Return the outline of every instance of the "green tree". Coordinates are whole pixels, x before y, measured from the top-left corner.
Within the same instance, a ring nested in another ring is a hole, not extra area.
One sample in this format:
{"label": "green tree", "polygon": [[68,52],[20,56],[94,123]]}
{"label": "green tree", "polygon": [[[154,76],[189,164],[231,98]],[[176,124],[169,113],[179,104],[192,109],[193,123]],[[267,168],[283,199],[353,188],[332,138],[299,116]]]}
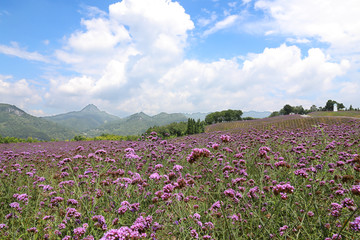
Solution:
{"label": "green tree", "polygon": [[313,112],[318,111],[318,107],[317,109],[316,105],[312,105],[310,108],[310,112]]}
{"label": "green tree", "polygon": [[305,114],[305,109],[300,105],[301,106],[297,106],[293,107],[293,113],[298,114]]}
{"label": "green tree", "polygon": [[279,111],[275,111],[271,113],[269,117],[271,117],[280,116],[280,112]]}
{"label": "green tree", "polygon": [[294,109],[291,105],[287,104],[280,110],[280,115],[290,115],[288,114],[293,113]]}
{"label": "green tree", "polygon": [[76,135],[75,137],[74,135],[73,141],[82,141],[86,140],[86,137],[81,135]]}
{"label": "green tree", "polygon": [[241,120],[241,117],[243,113],[241,110],[235,110],[227,109],[229,110],[224,110],[220,112],[214,112],[207,115],[205,119],[205,123],[209,125],[215,123],[220,123],[224,121],[230,122],[228,121],[234,121]]}
{"label": "green tree", "polygon": [[342,110],[346,108],[345,107],[343,103],[337,103],[337,106],[338,110]]}
{"label": "green tree", "polygon": [[194,133],[194,127],[195,129],[194,123],[194,119],[190,118],[189,117],[187,124],[187,128],[186,133],[189,135]]}
{"label": "green tree", "polygon": [[337,102],[333,100],[328,100],[326,103],[325,108],[324,106],[323,111],[333,111],[334,109],[334,104],[338,103]]}

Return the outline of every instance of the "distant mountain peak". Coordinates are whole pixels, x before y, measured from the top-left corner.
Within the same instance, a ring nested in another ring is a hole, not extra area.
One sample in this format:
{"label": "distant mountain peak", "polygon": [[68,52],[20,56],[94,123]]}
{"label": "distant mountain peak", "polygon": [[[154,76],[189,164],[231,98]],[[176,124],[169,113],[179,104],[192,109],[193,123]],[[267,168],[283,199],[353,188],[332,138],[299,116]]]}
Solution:
{"label": "distant mountain peak", "polygon": [[94,104],[90,104],[88,105],[84,108],[80,111],[82,112],[101,112]]}
{"label": "distant mountain peak", "polygon": [[14,105],[0,103],[0,112],[6,112],[14,114],[18,116],[22,116],[26,114],[25,112]]}

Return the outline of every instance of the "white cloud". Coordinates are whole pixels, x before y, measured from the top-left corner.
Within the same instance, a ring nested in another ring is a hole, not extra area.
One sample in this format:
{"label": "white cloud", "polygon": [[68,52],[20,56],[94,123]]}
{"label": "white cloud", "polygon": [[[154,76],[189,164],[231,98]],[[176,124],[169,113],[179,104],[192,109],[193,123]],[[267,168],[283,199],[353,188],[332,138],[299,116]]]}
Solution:
{"label": "white cloud", "polygon": [[359,21],[360,5],[358,0],[346,0],[342,1],[324,0],[312,1],[314,0],[276,0],[272,1],[266,0],[261,0],[256,2],[256,8],[266,11],[272,18],[274,22],[269,26],[276,32],[282,34],[289,34],[299,38],[314,38],[322,42],[329,43],[333,49],[350,52],[360,52],[360,47],[359,43],[360,39],[360,23]]}
{"label": "white cloud", "polygon": [[91,94],[95,85],[95,81],[93,78],[83,75],[84,76],[71,78],[70,80],[62,84],[58,84],[58,82],[54,80],[52,81],[53,85],[57,86],[57,91],[62,93],[66,95],[64,96],[72,95],[74,96],[86,94]]}
{"label": "white cloud", "polygon": [[340,85],[341,88],[340,93],[345,96],[348,95],[354,95],[359,96],[360,88],[360,87],[359,83],[353,82],[345,82]]}
{"label": "white cloud", "polygon": [[288,46],[284,44],[277,48],[266,48],[261,54],[249,54],[241,65],[237,59],[221,60],[209,63],[205,63],[195,60],[186,60],[181,64],[171,69],[156,82],[144,81],[136,90],[137,96],[131,96],[125,100],[118,103],[119,109],[125,109],[130,112],[143,111],[153,114],[163,111],[173,112],[196,111],[214,111],[228,108],[248,110],[277,110],[287,103],[308,107],[319,102],[322,104],[328,97],[328,93],[337,89],[339,85],[336,78],[344,75],[349,68],[349,63],[346,59],[338,63],[331,62],[332,59],[319,49],[310,49],[307,56],[302,56],[299,48],[295,46]]}
{"label": "white cloud", "polygon": [[24,108],[33,104],[39,103],[42,99],[35,88],[30,84],[28,80],[24,79],[18,80],[14,80],[12,76],[8,76],[0,75],[0,102],[13,104],[21,108]]}
{"label": "white cloud", "polygon": [[29,114],[36,116],[47,116],[43,110],[39,109],[35,109],[33,110],[29,110]]}
{"label": "white cloud", "polygon": [[110,18],[122,25],[128,26],[131,35],[136,42],[136,46],[139,51],[143,53],[156,52],[154,51],[163,50],[156,44],[159,40],[159,37],[165,36],[177,45],[178,52],[181,52],[185,45],[187,37],[187,31],[193,29],[194,25],[187,13],[186,15],[184,8],[179,3],[166,0],[155,0],[151,1],[145,0],[125,0],[109,6],[110,15],[109,13]]}
{"label": "white cloud", "polygon": [[359,95],[360,89],[360,75],[358,71],[353,77],[354,77],[355,81],[352,81],[347,78],[342,82],[338,84],[339,91],[338,96],[341,96],[341,101],[345,104],[348,108],[351,103],[353,107],[359,108],[360,97],[360,93]]}
{"label": "white cloud", "polygon": [[110,51],[118,44],[122,43],[126,43],[130,41],[130,37],[127,31],[124,26],[113,24],[108,20],[103,18],[96,18],[89,20],[82,20],[82,25],[86,26],[86,31],[80,31],[72,34],[68,41],[68,47],[78,52],[94,52],[98,53]]}
{"label": "white cloud", "polygon": [[295,94],[300,97],[308,96],[317,91],[324,92],[335,89],[336,86],[332,83],[336,77],[344,75],[349,68],[349,61],[343,60],[339,63],[332,63],[330,57],[325,55],[322,50],[316,48],[308,50],[308,56],[302,58],[300,49],[295,46],[287,46],[284,44],[277,48],[266,48],[263,53],[252,56],[244,62],[243,70],[245,75],[249,80],[254,79],[252,83],[257,81],[262,82],[270,89],[280,92],[284,92],[285,96],[291,94]]}
{"label": "white cloud", "polygon": [[242,1],[244,5],[249,3],[253,0],[242,0]]}
{"label": "white cloud", "polygon": [[81,22],[85,29],[84,31],[78,31],[74,33],[67,39],[67,43],[64,48],[56,51],[55,54],[58,59],[63,62],[70,65],[72,70],[81,74],[95,75],[100,76],[103,72],[109,62],[117,56],[126,52],[131,48],[129,44],[131,40],[130,35],[123,25],[120,25],[106,18],[95,18],[87,20],[82,20]]}
{"label": "white cloud", "polygon": [[90,18],[94,18],[100,16],[105,17],[107,13],[94,6],[82,5],[82,10],[80,12],[84,14],[88,17]]}
{"label": "white cloud", "polygon": [[[214,111],[229,108],[248,110],[277,110],[287,103],[307,106],[328,99],[328,92],[337,92],[340,85],[344,92],[352,86],[339,84],[338,78],[344,75],[351,66],[350,62],[341,58],[332,59],[325,49],[311,48],[305,57],[299,47],[284,44],[276,48],[267,48],[261,53],[242,56],[232,59],[221,59],[217,61],[206,63],[196,60],[184,59],[184,51],[187,43],[188,33],[195,27],[190,17],[178,3],[166,0],[125,0],[109,6],[109,14],[81,21],[85,29],[74,32],[67,38],[65,46],[56,52],[58,58],[78,74],[74,76],[52,78],[51,87],[45,97],[51,106],[69,104],[79,108],[91,102],[103,109],[110,109],[116,106],[120,112],[132,113],[142,111],[153,114],[163,111],[170,112]],[[231,15],[216,23],[204,33],[205,36],[230,27],[236,24],[240,17],[239,15]],[[317,38],[311,34],[303,35],[294,33],[289,36],[287,43],[307,43],[307,39]],[[258,0],[258,8],[270,9],[270,3]],[[280,28],[269,29],[274,35]]]}
{"label": "white cloud", "polygon": [[210,16],[208,18],[204,18],[204,17],[198,19],[197,24],[198,26],[203,27],[204,27],[214,22],[217,18],[217,14],[214,12],[212,12]]}
{"label": "white cloud", "polygon": [[28,60],[35,61],[43,62],[47,63],[50,62],[46,57],[36,52],[29,52],[24,49],[20,48],[20,47],[16,42],[12,42],[11,45],[12,46],[0,45],[0,53],[17,57]]}
{"label": "white cloud", "polygon": [[68,64],[72,65],[72,69],[83,74],[94,74],[97,70],[98,76],[109,62],[116,59],[121,53],[126,52],[135,55],[139,54],[145,58],[150,55],[155,59],[165,60],[181,58],[186,43],[187,35],[187,31],[193,29],[194,25],[189,16],[181,6],[177,2],[173,2],[166,0],[155,0],[151,1],[145,0],[124,0],[109,6],[109,15],[82,21],[82,25],[86,28],[82,31],[78,31],[72,34],[67,40],[67,44],[62,50],[58,50],[56,54],[58,58]]}
{"label": "white cloud", "polygon": [[[129,94],[130,88],[136,88],[145,80],[154,81],[167,71],[169,67],[174,66],[182,61],[189,29],[193,29],[194,25],[189,16],[179,3],[166,0],[124,0],[109,6],[109,14],[84,20],[82,20],[83,30],[75,32],[65,39],[66,43],[64,47],[56,52],[57,58],[67,64],[71,70],[77,72],[79,76],[67,78],[53,78],[48,96],[55,96],[61,99],[65,96],[71,96],[72,100],[76,98],[83,99],[93,98],[98,99],[123,98]],[[118,96],[122,92],[125,96]]]}
{"label": "white cloud", "polygon": [[292,43],[307,44],[312,42],[308,39],[304,38],[288,38],[287,37],[286,42]]}
{"label": "white cloud", "polygon": [[228,28],[234,25],[234,24],[239,18],[239,16],[237,15],[231,15],[229,16],[228,16],[223,20],[217,22],[214,26],[207,30],[202,34],[205,36],[207,36],[216,32],[220,30]]}
{"label": "white cloud", "polygon": [[238,3],[239,2],[229,2],[228,5],[230,8],[235,8]]}

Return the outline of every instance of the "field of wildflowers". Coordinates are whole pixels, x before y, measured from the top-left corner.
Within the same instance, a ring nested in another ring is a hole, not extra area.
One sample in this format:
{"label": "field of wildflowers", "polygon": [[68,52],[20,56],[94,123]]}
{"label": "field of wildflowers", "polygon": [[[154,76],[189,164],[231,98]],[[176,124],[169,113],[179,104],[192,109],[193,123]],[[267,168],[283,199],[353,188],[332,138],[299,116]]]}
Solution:
{"label": "field of wildflowers", "polygon": [[360,176],[360,121],[353,121],[334,124],[320,124],[314,127],[292,130],[273,128],[266,130],[250,128],[227,132],[213,132],[169,140],[160,140],[155,133],[136,141],[97,141],[1,144],[0,152],[0,239],[334,239],[360,239]]}
{"label": "field of wildflowers", "polygon": [[[315,125],[319,125],[321,123],[331,124],[346,123],[353,117],[359,118],[359,115],[351,114],[345,115],[344,112],[346,111],[342,111],[340,116],[331,116],[329,112],[315,112],[310,114],[306,117],[297,114],[295,115],[285,115],[267,118],[246,121],[242,121],[224,122],[210,125],[206,127],[205,132],[223,131],[232,130],[238,131],[239,129],[250,128],[255,128],[261,130],[268,130],[272,128],[283,129],[293,129],[300,128],[302,129],[309,128]],[[358,114],[359,110],[354,113]]]}

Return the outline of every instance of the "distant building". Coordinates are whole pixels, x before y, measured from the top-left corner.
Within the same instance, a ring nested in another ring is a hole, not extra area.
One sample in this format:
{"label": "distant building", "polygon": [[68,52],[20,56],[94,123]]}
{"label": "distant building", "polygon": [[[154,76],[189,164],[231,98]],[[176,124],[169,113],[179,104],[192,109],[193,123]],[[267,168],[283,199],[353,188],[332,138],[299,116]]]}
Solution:
{"label": "distant building", "polygon": [[338,107],[336,103],[335,102],[333,109],[334,112],[337,112],[338,111]]}

